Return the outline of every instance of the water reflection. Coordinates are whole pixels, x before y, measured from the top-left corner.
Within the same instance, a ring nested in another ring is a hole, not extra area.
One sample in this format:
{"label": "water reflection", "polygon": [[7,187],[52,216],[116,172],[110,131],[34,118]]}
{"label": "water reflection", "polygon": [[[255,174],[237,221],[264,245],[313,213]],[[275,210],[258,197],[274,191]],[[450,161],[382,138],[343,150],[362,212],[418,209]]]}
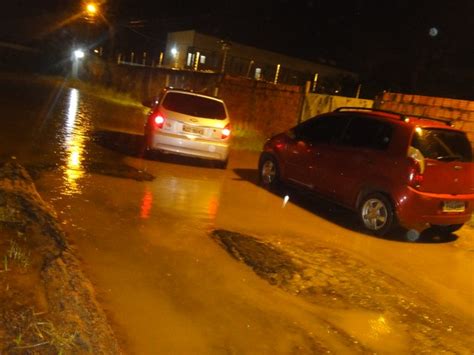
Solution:
{"label": "water reflection", "polygon": [[377,339],[381,338],[383,336],[387,335],[391,333],[391,328],[386,320],[384,316],[380,315],[379,317],[375,319],[369,320],[369,324],[371,329],[370,333],[369,333],[372,338]]}
{"label": "water reflection", "polygon": [[84,176],[85,172],[83,164],[85,148],[86,135],[88,132],[88,127],[87,116],[83,109],[79,104],[80,94],[78,90],[74,88],[70,90],[66,118],[66,123],[64,127],[62,140],[64,149],[66,154],[65,156],[64,179],[65,184],[62,193],[65,195],[73,195],[81,192],[81,188],[78,181]]}
{"label": "water reflection", "polygon": [[146,187],[144,194],[141,205],[140,212],[140,218],[144,219],[148,219],[150,216],[150,214],[153,202],[153,195],[151,191],[147,188]]}
{"label": "water reflection", "polygon": [[208,209],[209,217],[211,220],[215,220],[219,207],[219,195],[217,194],[210,197],[209,202]]}

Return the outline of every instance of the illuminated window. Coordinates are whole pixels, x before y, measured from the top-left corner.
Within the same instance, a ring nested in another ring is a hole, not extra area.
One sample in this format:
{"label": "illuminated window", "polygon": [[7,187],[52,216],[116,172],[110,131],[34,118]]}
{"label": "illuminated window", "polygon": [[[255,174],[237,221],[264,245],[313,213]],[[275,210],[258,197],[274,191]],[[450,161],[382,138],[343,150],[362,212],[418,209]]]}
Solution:
{"label": "illuminated window", "polygon": [[188,53],[187,58],[187,66],[191,66],[192,64],[192,53]]}
{"label": "illuminated window", "polygon": [[256,68],[255,71],[255,78],[256,80],[260,80],[262,76],[262,72],[261,68]]}
{"label": "illuminated window", "polygon": [[205,64],[206,60],[206,56],[202,55],[200,57],[200,62],[201,64]]}

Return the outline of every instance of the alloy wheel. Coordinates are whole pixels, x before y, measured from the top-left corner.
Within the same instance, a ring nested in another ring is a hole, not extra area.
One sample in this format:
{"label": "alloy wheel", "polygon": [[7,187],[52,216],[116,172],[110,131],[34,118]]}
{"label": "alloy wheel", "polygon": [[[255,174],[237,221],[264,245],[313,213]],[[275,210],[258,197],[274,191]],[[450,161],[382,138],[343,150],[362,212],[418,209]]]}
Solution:
{"label": "alloy wheel", "polygon": [[381,229],[386,225],[388,218],[389,213],[387,207],[384,202],[376,198],[372,198],[365,201],[363,205],[361,210],[361,214],[362,220],[366,228],[373,231],[377,231]]}
{"label": "alloy wheel", "polygon": [[277,172],[275,163],[270,159],[266,159],[262,165],[261,170],[261,180],[264,185],[271,185],[275,182]]}

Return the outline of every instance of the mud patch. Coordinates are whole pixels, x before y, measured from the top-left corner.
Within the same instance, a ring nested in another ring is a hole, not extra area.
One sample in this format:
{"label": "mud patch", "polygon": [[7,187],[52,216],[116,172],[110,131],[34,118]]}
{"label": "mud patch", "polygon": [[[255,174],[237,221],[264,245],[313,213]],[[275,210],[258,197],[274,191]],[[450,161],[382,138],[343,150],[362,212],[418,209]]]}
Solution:
{"label": "mud patch", "polygon": [[[139,170],[135,168],[119,162],[113,163],[94,161],[86,161],[83,167],[84,171],[88,173],[98,174],[127,179],[131,179],[137,181],[153,181],[156,177],[145,171]],[[25,166],[28,172],[34,180],[39,179],[42,173],[61,169],[61,166],[56,164],[32,164]]]}
{"label": "mud patch", "polygon": [[124,164],[112,164],[101,162],[90,162],[85,164],[85,168],[87,172],[105,175],[122,178],[131,179],[138,181],[151,181],[155,179],[155,177],[149,173]]}
{"label": "mud patch", "polygon": [[[343,338],[354,338],[360,344],[374,352],[386,352],[386,345],[389,339],[406,339],[405,350],[413,353],[428,352],[450,352],[464,354],[470,354],[474,348],[474,341],[465,335],[474,332],[472,325],[451,315],[428,297],[423,296],[397,279],[368,265],[345,252],[324,246],[315,245],[311,250],[292,249],[288,246],[284,248],[251,236],[224,230],[214,230],[210,236],[233,257],[251,267],[255,273],[271,284],[328,310],[332,320],[328,324],[338,332],[347,335]],[[351,319],[344,316],[351,314]]]}
{"label": "mud patch", "polygon": [[303,272],[303,267],[295,262],[290,255],[281,250],[276,248],[270,244],[264,242],[250,236],[245,236],[241,234],[223,230],[218,230],[212,233],[212,237],[231,255],[238,260],[243,262],[249,266],[261,277],[268,281],[270,284],[278,286],[288,291],[294,291],[292,284],[292,280]]}

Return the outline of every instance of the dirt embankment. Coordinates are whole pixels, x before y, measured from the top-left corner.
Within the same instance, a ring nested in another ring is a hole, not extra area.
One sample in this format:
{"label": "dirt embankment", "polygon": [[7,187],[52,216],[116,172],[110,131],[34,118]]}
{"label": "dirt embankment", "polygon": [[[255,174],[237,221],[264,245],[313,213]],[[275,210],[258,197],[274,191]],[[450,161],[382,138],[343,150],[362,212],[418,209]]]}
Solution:
{"label": "dirt embankment", "polygon": [[114,334],[109,325],[103,311],[96,300],[92,285],[82,272],[78,262],[70,250],[64,234],[57,220],[54,210],[42,200],[26,170],[16,163],[9,162],[0,167],[0,354],[48,354],[71,353],[114,354],[121,353]]}

